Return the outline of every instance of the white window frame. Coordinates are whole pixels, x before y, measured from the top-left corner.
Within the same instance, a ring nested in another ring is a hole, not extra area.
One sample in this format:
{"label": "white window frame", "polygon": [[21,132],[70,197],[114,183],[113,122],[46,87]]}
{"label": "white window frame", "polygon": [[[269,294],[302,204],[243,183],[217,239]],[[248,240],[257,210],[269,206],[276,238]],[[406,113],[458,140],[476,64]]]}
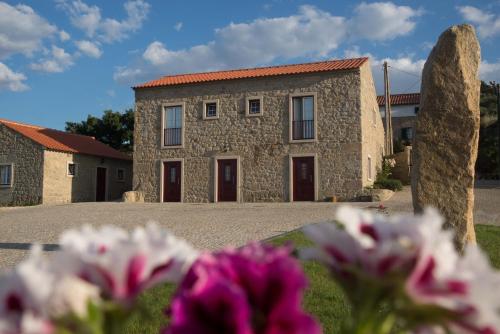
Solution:
{"label": "white window frame", "polygon": [[[69,177],[77,177],[78,175],[78,171],[79,167],[78,164],[72,161],[67,161],[66,174]],[[74,175],[71,175],[69,172],[69,165],[72,164],[75,166],[75,171]]]}
{"label": "white window frame", "polygon": [[241,188],[242,176],[241,169],[242,171],[241,164],[241,160],[240,156],[230,155],[232,156],[226,156],[220,155],[222,156],[215,156],[214,159],[213,169],[214,175],[213,179],[214,181],[213,187],[214,191],[213,196],[213,202],[216,203],[218,202],[218,160],[237,160],[237,181],[236,190],[237,194],[236,203],[241,203],[242,199],[241,198]]}
{"label": "white window frame", "polygon": [[[185,113],[186,106],[185,102],[181,101],[176,102],[171,102],[162,104],[161,111],[160,137],[161,141],[160,146],[163,149],[171,149],[184,148],[185,138],[185,117],[186,111]],[[164,137],[166,126],[166,109],[169,107],[174,107],[177,106],[181,106],[182,111],[181,116],[182,114],[182,118],[181,127],[182,125],[181,134],[181,145],[173,145],[167,146],[164,141]]]}
{"label": "white window frame", "polygon": [[[245,115],[248,117],[257,117],[262,116],[264,112],[263,103],[263,96],[250,96],[246,98]],[[249,104],[251,100],[259,100],[260,102],[260,112],[258,113],[251,113],[250,110],[250,106]]]}
{"label": "white window frame", "polygon": [[373,181],[373,161],[371,155],[367,155],[367,168],[368,172],[367,177],[368,181]]}
{"label": "white window frame", "polygon": [[[220,113],[219,99],[214,99],[212,100],[203,100],[203,107],[202,114],[203,120],[208,120],[219,119]],[[214,103],[216,104],[216,116],[207,116],[207,109],[206,111],[207,104],[211,104]]]}
{"label": "white window frame", "polygon": [[[125,182],[125,169],[123,168],[117,168],[116,171],[116,178],[117,182]],[[122,171],[123,173],[123,179],[120,179],[119,176],[119,171]]]}
{"label": "white window frame", "polygon": [[319,174],[318,153],[294,153],[289,155],[289,202],[294,202],[293,195],[293,158],[304,157],[314,157],[314,201],[318,201],[319,197]]}
{"label": "white window frame", "polygon": [[[294,93],[289,95],[289,143],[305,143],[318,142],[318,133],[317,129],[318,125],[317,98],[317,92],[300,92],[298,93]],[[314,106],[313,110],[314,120],[314,139],[302,139],[294,140],[293,137],[293,98],[300,97],[307,97],[309,96],[313,96],[313,100]]]}
{"label": "white window frame", "polygon": [[181,164],[181,198],[180,203],[183,203],[184,201],[184,158],[169,158],[167,159],[161,159],[160,162],[160,196],[158,197],[160,203],[166,203],[164,200],[164,163],[167,162],[180,162]]}
{"label": "white window frame", "polygon": [[2,185],[0,185],[0,188],[9,188],[13,187],[14,181],[14,168],[15,164],[13,163],[0,163],[0,166],[10,166],[11,173],[10,174],[10,184]]}

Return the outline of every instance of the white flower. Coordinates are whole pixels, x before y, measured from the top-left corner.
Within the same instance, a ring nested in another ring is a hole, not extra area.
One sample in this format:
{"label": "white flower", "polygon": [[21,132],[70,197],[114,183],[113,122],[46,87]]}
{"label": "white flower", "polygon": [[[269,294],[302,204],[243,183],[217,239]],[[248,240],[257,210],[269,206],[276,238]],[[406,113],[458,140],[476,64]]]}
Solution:
{"label": "white flower", "polygon": [[29,257],[14,268],[4,273],[0,278],[0,333],[51,333],[54,329],[52,323],[52,319],[69,314],[86,315],[86,306],[90,300],[99,301],[97,287],[89,286],[84,294],[81,289],[74,288],[87,284],[78,278],[69,276],[62,271],[59,262],[51,261],[43,256],[39,246],[34,246]]}
{"label": "white flower", "polygon": [[99,229],[86,226],[80,230],[70,230],[61,235],[60,242],[63,252],[76,259],[78,275],[92,283],[98,285],[108,297],[122,301],[129,302],[145,289],[161,282],[178,282],[189,268],[192,262],[197,258],[198,254],[190,245],[153,224],[149,224],[146,228],[138,227],[130,234],[123,230],[112,226],[105,226]]}

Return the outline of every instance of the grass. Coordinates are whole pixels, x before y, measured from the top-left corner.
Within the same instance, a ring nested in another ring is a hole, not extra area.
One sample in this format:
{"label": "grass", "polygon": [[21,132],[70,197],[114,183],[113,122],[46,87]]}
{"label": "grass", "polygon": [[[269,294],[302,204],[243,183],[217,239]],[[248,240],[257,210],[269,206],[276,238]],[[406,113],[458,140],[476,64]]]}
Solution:
{"label": "grass", "polygon": [[[315,315],[322,325],[325,334],[337,333],[336,329],[341,321],[349,312],[348,305],[341,290],[329,277],[326,269],[314,262],[303,262],[303,268],[309,279],[310,287],[305,295],[304,306],[307,311]],[[145,314],[130,316],[125,333],[158,333],[160,328],[166,324],[166,318],[164,314],[164,310],[174,291],[174,287],[170,285],[164,285],[151,290],[141,297],[139,304]],[[482,249],[489,255],[492,265],[500,270],[500,227],[483,225],[476,225],[477,240]],[[291,241],[298,248],[307,246],[311,244],[300,231],[295,231],[271,240],[271,244],[280,245]]]}

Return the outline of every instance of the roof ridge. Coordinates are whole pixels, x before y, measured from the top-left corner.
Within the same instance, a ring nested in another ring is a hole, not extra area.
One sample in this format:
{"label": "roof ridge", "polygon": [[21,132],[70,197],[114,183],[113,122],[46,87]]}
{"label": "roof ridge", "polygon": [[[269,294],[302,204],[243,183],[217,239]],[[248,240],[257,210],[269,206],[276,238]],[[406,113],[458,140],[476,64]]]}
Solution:
{"label": "roof ridge", "polygon": [[175,74],[161,76],[161,77],[134,85],[132,89],[147,88],[174,85],[195,83],[227,80],[251,78],[271,76],[288,75],[319,72],[331,72],[341,70],[351,70],[359,67],[366,63],[369,59],[368,57],[360,57],[358,58],[334,59],[302,63],[277,65],[262,67],[231,69],[213,71]]}
{"label": "roof ridge", "polygon": [[325,63],[338,62],[360,60],[368,60],[368,57],[359,57],[355,58],[335,59],[312,62],[295,63],[291,64],[274,65],[258,67],[250,67],[235,69],[222,70],[218,70],[199,72],[189,72],[177,74],[167,75],[162,76],[159,80],[163,78],[170,77],[168,78],[179,77],[189,75],[194,75],[207,74],[228,72],[247,71],[257,70],[260,69],[281,68],[294,66],[311,65]]}
{"label": "roof ridge", "polygon": [[81,134],[73,133],[56,129],[30,124],[0,118],[0,123],[8,123],[17,125],[31,128],[41,130],[48,130],[58,132],[60,132],[66,135],[82,136],[96,140],[95,136],[90,136]]}

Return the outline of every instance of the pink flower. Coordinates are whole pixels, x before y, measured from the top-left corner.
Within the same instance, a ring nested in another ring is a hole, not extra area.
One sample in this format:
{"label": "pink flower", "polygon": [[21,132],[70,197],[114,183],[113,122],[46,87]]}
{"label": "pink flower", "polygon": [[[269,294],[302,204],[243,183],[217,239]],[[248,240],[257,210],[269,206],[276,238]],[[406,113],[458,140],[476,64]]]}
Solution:
{"label": "pink flower", "polygon": [[188,333],[193,334],[215,333],[254,334],[311,334],[322,333],[319,325],[301,309],[302,295],[307,284],[306,279],[297,261],[290,257],[290,249],[285,247],[277,248],[257,243],[252,243],[240,249],[227,249],[218,253],[202,255],[193,265],[182,282],[173,300],[169,311],[172,317],[170,328],[165,329],[166,334]]}
{"label": "pink flower", "polygon": [[184,241],[178,239],[155,225],[149,225],[145,228],[137,228],[130,234],[123,230],[112,226],[107,226],[97,229],[87,226],[79,230],[71,230],[64,233],[59,240],[64,254],[72,259],[73,268],[69,269],[82,278],[100,287],[106,297],[128,304],[141,292],[161,282],[178,282],[198,255],[196,251]]}

